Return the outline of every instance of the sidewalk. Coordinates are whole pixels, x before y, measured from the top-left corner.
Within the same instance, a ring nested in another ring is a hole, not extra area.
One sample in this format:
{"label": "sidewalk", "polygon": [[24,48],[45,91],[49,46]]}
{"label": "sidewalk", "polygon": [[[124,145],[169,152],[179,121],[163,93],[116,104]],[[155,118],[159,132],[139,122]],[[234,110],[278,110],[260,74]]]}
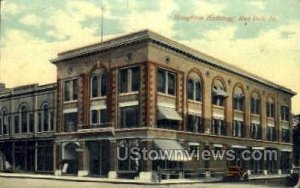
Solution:
{"label": "sidewalk", "polygon": [[[131,184],[152,185],[156,185],[161,184],[159,185],[176,184],[187,184],[208,183],[213,183],[222,182],[222,177],[215,177],[217,178],[212,177],[208,179],[203,178],[199,179],[172,179],[162,180],[160,183],[156,182],[151,182],[139,179],[112,179],[97,177],[89,177],[67,176],[60,176],[50,175],[32,174],[10,173],[0,173],[0,177],[11,178],[21,178],[36,179],[57,180],[63,181],[84,182],[100,182],[104,183],[121,184]],[[253,175],[249,176],[249,180],[253,180],[274,179],[285,178],[289,175],[287,174],[280,175],[276,174],[278,175]]]}

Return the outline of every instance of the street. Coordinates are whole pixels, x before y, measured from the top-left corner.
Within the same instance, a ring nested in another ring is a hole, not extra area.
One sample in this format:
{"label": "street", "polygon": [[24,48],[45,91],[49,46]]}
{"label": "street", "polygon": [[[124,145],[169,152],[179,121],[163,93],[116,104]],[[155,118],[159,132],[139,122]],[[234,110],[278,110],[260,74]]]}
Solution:
{"label": "street", "polygon": [[39,179],[17,178],[6,178],[0,177],[0,188],[83,188],[81,187],[87,188],[91,187],[92,188],[130,188],[149,187],[154,188],[158,187],[165,188],[198,188],[196,187],[203,188],[211,188],[215,187],[222,188],[248,188],[255,187],[259,188],[278,187],[284,187],[285,179],[277,180],[270,180],[266,181],[262,180],[251,181],[249,182],[227,183],[214,183],[190,184],[186,185],[182,184],[164,185],[152,185],[130,184],[121,184],[111,183],[89,182],[81,182],[69,181],[53,180]]}

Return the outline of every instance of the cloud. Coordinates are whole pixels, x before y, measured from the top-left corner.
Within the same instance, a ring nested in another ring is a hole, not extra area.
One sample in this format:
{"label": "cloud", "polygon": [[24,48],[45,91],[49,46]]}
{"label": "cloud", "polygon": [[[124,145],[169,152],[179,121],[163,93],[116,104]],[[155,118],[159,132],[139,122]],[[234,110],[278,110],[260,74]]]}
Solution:
{"label": "cloud", "polygon": [[[142,11],[138,11],[138,9],[131,9],[129,13],[123,18],[121,18],[121,25],[125,32],[131,32],[139,30],[148,29],[156,31],[162,34],[170,37],[175,35],[177,33],[176,32],[173,28],[174,24],[175,24],[173,20],[169,18],[173,15],[171,14],[179,10],[178,6],[174,1],[170,0],[165,0],[163,1],[157,1],[158,5],[158,8],[156,9]],[[138,7],[140,2],[142,1],[135,1],[130,4],[131,8],[134,7]]]}
{"label": "cloud", "polygon": [[23,10],[23,7],[21,5],[14,3],[13,3],[10,1],[4,1],[2,2],[1,0],[3,13],[4,17],[6,15],[15,15],[19,13]]}
{"label": "cloud", "polygon": [[249,1],[249,4],[258,9],[261,10],[265,9],[265,2],[261,1]]}
{"label": "cloud", "polygon": [[36,15],[34,14],[29,14],[25,16],[19,21],[22,23],[22,24],[30,26],[40,27],[42,23],[42,19]]}

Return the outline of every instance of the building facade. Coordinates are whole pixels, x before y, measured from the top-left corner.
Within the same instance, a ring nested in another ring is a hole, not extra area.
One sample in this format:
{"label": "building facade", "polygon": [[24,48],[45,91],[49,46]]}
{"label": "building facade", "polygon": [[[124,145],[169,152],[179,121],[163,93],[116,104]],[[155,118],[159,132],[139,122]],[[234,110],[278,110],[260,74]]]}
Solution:
{"label": "building facade", "polygon": [[[112,178],[140,178],[148,181],[154,179],[158,173],[163,172],[164,177],[189,177],[193,174],[222,171],[233,165],[241,167],[254,174],[285,173],[291,169],[292,133],[292,125],[290,116],[291,100],[295,92],[218,60],[150,31],[146,30],[116,38],[105,42],[61,53],[51,62],[57,66],[57,84],[39,87],[51,87],[48,93],[38,89],[48,102],[53,113],[48,118],[56,117],[48,123],[53,125],[47,134],[39,132],[39,112],[44,112],[42,104],[36,96],[37,90],[30,97],[34,118],[32,137],[17,133],[13,129],[9,136],[1,136],[3,157],[14,166],[13,170],[18,171],[17,149],[12,143],[24,141],[27,148],[38,148],[40,139],[47,139],[42,143],[52,145],[45,153],[49,154],[53,149],[53,161],[52,172],[57,175],[100,176]],[[118,160],[118,155],[129,153],[126,149],[135,147],[156,150],[184,149],[191,151],[214,150],[235,150],[235,160],[197,160],[196,156],[187,160],[184,156],[166,160],[158,159],[154,160],[134,159]],[[16,123],[22,125],[22,108],[18,107],[23,99],[17,104],[14,90],[4,92],[0,97],[0,104],[14,117],[17,112],[19,120],[10,123],[10,127],[14,128]],[[276,150],[277,159],[248,161],[241,160],[242,151],[266,150],[269,149]],[[35,151],[35,171],[39,171],[39,152]],[[13,148],[6,152],[7,144]],[[25,166],[31,166],[32,161],[28,161]],[[41,122],[41,128],[45,124],[45,120]],[[28,150],[26,158],[31,158]],[[21,97],[26,98],[26,91]],[[32,147],[31,142],[36,146]]]}
{"label": "building facade", "polygon": [[56,106],[56,84],[51,84],[40,86],[35,84],[6,89],[3,84],[0,90],[0,169],[3,171],[7,170],[15,172],[28,172],[51,173],[53,172],[53,148],[54,134]]}

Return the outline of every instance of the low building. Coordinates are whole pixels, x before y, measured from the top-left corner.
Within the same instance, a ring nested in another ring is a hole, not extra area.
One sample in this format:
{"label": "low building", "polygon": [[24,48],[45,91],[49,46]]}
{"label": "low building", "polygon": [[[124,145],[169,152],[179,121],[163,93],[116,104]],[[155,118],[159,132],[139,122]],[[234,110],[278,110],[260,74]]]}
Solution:
{"label": "low building", "polygon": [[[115,38],[111,40],[61,53],[51,62],[57,66],[57,83],[49,93],[53,96],[51,106],[56,116],[54,123],[54,136],[47,135],[49,140],[53,141],[53,173],[58,175],[99,176],[114,178],[138,178],[150,181],[159,175],[164,178],[177,177],[190,177],[194,174],[202,175],[208,172],[218,172],[226,170],[228,166],[239,166],[254,174],[282,173],[289,172],[291,167],[292,135],[292,121],[290,117],[291,99],[296,93],[289,89],[264,79],[150,31],[146,30]],[[234,160],[220,159],[198,160],[196,155],[188,159],[186,155],[163,159],[159,157],[153,160],[126,158],[121,160],[119,156],[133,155],[125,148],[139,148],[136,154],[142,154],[142,148],[148,151],[169,150],[186,150],[191,152],[207,150],[212,151],[234,150]],[[242,160],[242,151],[265,151],[269,149],[276,151],[276,157],[269,160]],[[39,109],[43,109],[33,95],[31,99],[35,107],[34,120],[35,132],[30,138],[37,141],[39,122]],[[2,145],[18,139],[13,135],[25,135],[13,131],[7,140],[1,137]],[[14,164],[14,170],[17,170],[17,153],[12,153],[10,163]],[[5,96],[13,93],[0,95],[0,106],[4,98],[10,105],[13,98]],[[8,113],[22,115],[18,107],[8,109]],[[11,126],[22,121],[19,117]],[[34,166],[39,169],[39,163],[37,159]],[[28,137],[21,137],[24,141]]]}

